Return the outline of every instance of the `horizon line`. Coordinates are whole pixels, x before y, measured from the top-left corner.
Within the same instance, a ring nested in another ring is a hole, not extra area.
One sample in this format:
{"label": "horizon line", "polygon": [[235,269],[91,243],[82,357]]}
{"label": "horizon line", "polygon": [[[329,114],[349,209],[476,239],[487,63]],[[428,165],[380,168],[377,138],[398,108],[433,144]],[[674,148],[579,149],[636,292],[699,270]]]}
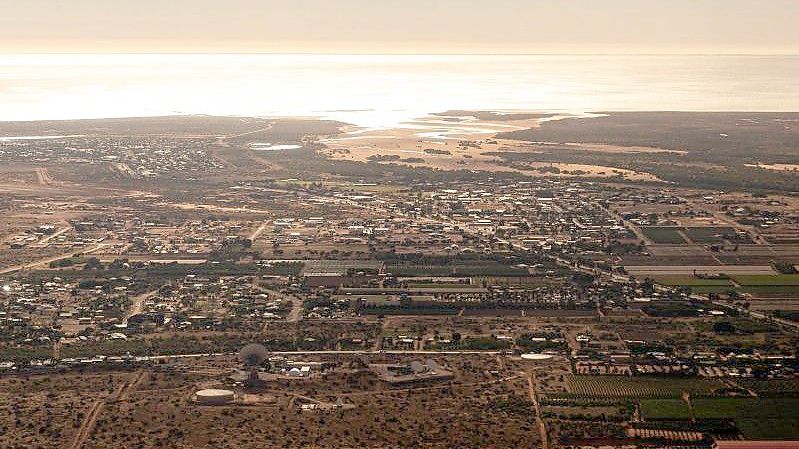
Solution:
{"label": "horizon line", "polygon": [[220,56],[228,55],[255,56],[654,56],[708,56],[763,57],[767,56],[798,57],[799,53],[736,53],[714,52],[688,52],[684,53],[674,52],[658,53],[636,52],[627,53],[605,52],[576,52],[534,53],[516,52],[508,53],[486,52],[435,52],[429,53],[399,52],[278,52],[236,51],[232,52],[218,51],[190,51],[180,52],[158,51],[149,52],[133,51],[120,51],[116,52],[100,51],[65,51],[61,52],[43,51],[6,51],[0,50],[0,54],[7,55],[32,56],[61,56],[78,55],[87,56],[120,55],[140,56],[175,55]]}

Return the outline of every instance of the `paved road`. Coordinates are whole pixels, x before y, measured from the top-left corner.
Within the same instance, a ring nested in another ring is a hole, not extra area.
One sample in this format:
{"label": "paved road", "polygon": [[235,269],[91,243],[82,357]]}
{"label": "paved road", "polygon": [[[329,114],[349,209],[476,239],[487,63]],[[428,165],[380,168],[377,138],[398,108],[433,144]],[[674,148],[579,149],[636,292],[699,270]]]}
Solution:
{"label": "paved road", "polygon": [[[775,317],[769,316],[760,312],[754,311],[732,304],[721,301],[712,301],[715,305],[726,308],[735,310],[741,314],[757,320],[764,321],[768,323],[774,323],[790,329],[792,330],[799,331],[799,323],[794,322]],[[692,296],[693,299],[707,299],[700,296]]]}
{"label": "paved road", "polygon": [[[506,353],[501,351],[457,350],[328,350],[316,351],[311,350],[307,351],[270,351],[269,354],[278,355],[372,355],[379,354],[383,355],[387,354],[408,355],[498,355]],[[136,357],[136,361],[158,360],[228,356],[234,356],[238,354],[234,352],[227,353],[200,353],[150,356]]]}

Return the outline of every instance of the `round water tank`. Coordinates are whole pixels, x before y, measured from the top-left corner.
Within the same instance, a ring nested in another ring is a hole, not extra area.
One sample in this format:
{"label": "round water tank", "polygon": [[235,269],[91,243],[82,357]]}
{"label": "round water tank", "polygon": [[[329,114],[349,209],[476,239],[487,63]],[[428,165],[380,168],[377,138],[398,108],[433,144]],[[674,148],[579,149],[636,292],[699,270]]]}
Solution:
{"label": "round water tank", "polygon": [[523,354],[522,353],[521,358],[527,360],[548,360],[552,358],[554,356],[546,354],[530,353],[526,353],[528,354]]}
{"label": "round water tank", "polygon": [[206,390],[201,390],[195,393],[195,398],[198,403],[206,405],[221,405],[226,404],[234,400],[235,396],[234,392],[230,390],[214,389],[204,389]]}

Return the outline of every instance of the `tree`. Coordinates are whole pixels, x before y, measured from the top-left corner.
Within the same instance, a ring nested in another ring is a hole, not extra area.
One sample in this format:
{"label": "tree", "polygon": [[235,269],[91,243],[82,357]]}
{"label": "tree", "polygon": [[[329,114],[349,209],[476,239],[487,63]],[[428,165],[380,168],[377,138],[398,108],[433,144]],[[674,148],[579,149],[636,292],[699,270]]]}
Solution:
{"label": "tree", "polygon": [[713,331],[718,334],[729,334],[734,333],[736,329],[734,325],[730,322],[722,321],[723,322],[718,322],[713,325]]}
{"label": "tree", "polygon": [[99,259],[95,257],[90,257],[86,262],[84,266],[84,270],[102,270],[103,266]]}

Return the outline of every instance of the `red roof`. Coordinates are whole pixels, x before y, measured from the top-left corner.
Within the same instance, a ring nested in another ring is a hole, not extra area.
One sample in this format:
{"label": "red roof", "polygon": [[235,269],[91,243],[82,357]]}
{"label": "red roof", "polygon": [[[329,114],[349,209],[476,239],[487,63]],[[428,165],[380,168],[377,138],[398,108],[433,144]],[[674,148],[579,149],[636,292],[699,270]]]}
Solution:
{"label": "red roof", "polygon": [[716,441],[714,448],[719,449],[799,449],[799,441],[753,441],[731,440],[725,441]]}

